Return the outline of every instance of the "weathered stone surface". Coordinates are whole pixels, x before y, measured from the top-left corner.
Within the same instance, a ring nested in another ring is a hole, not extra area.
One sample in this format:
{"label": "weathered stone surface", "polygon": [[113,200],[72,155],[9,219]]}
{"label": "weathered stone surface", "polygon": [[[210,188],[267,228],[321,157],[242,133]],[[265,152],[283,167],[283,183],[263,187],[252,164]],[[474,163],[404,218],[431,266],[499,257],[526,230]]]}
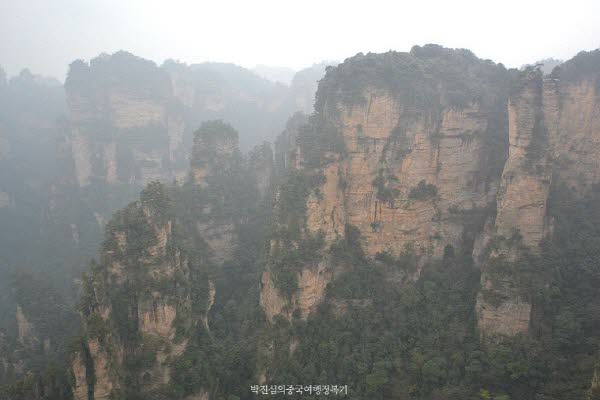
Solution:
{"label": "weathered stone surface", "polygon": [[327,285],[333,278],[331,270],[327,266],[327,262],[322,262],[317,265],[303,269],[297,273],[298,285],[297,289],[293,294],[290,300],[284,297],[274,285],[270,272],[264,271],[261,277],[261,292],[260,303],[271,322],[275,316],[280,315],[291,319],[293,311],[298,310],[302,318],[308,317],[316,308],[320,304],[324,297]]}
{"label": "weathered stone surface", "polygon": [[547,133],[543,119],[543,93],[540,76],[536,73],[532,76],[527,78],[523,88],[520,93],[510,99],[508,104],[509,126],[509,156],[503,171],[501,187],[498,194],[496,225],[497,234],[506,237],[510,237],[514,231],[520,232],[524,244],[535,250],[547,233],[546,220],[546,207],[550,186],[551,176],[548,159],[547,140]]}
{"label": "weathered stone surface", "polygon": [[138,307],[139,328],[141,332],[172,340],[175,334],[173,323],[176,317],[176,308],[170,304],[166,304],[160,300],[160,294],[156,293],[153,297],[159,298],[151,304],[139,304]]}
{"label": "weathered stone surface", "polygon": [[574,81],[553,80],[544,82],[544,97],[549,99],[545,104],[544,112],[550,120],[545,124],[548,128],[549,140],[553,157],[556,159],[553,171],[553,179],[583,193],[591,185],[600,181],[600,121],[600,113],[599,88],[592,76],[588,78]]}
{"label": "weathered stone surface", "polygon": [[164,122],[166,118],[166,108],[164,104],[161,104],[161,99],[156,100],[145,97],[139,96],[133,93],[121,92],[117,90],[108,95],[109,120],[115,128],[120,129],[143,127],[155,124],[160,124]]}
{"label": "weathered stone surface", "polygon": [[[461,215],[487,209],[494,204],[499,179],[481,170],[492,150],[486,139],[495,116],[492,111],[482,110],[479,104],[473,103],[463,108],[451,107],[432,114],[420,113],[404,105],[392,94],[383,90],[368,89],[364,94],[367,104],[348,106],[339,103],[340,115],[328,117],[340,128],[346,148],[346,154],[318,170],[324,177],[323,183],[307,197],[306,226],[310,234],[323,233],[327,247],[336,240],[344,236],[344,226],[349,223],[359,229],[367,255],[374,256],[379,252],[387,251],[398,256],[410,247],[418,253],[421,265],[430,259],[441,257],[445,246],[449,244],[457,248],[471,245],[464,243],[465,232],[470,229],[482,229],[484,220],[466,221]],[[294,300],[287,305],[263,276],[263,290],[261,301],[269,318],[279,313],[290,314],[294,307],[302,305],[301,298],[321,300],[320,288],[301,285]],[[426,198],[415,198],[410,194],[422,182],[433,185],[436,194]],[[385,198],[379,194],[376,182],[379,176],[387,179],[386,188],[397,192],[392,198]],[[313,301],[301,308],[302,314],[307,315],[314,307]],[[320,285],[322,281],[314,279],[315,284]],[[472,218],[480,218],[476,213]]]}
{"label": "weathered stone surface", "polygon": [[253,175],[256,180],[258,191],[261,198],[265,198],[266,196],[271,194],[269,190],[270,189],[272,180],[275,172],[273,151],[270,144],[266,141],[261,144],[254,147],[248,156],[248,166]]}
{"label": "weathered stone surface", "polygon": [[[438,117],[429,116],[416,118],[410,110],[406,110],[388,93],[366,93],[370,103],[363,107],[355,106],[342,112],[341,126],[348,153],[347,157],[337,164],[341,171],[337,180],[329,171],[336,168],[331,166],[326,167],[327,186],[340,179],[347,185],[342,194],[334,203],[343,209],[347,222],[359,228],[366,241],[367,252],[372,255],[385,249],[400,254],[408,244],[419,246],[422,254],[435,254],[439,256],[444,246],[449,243],[459,247],[462,228],[454,223],[448,214],[451,207],[463,211],[475,208],[484,208],[494,201],[495,185],[481,179],[481,167],[489,150],[484,141],[490,115],[480,110],[478,105],[474,104],[464,109],[451,108],[440,112]],[[373,185],[381,169],[394,178],[389,187],[398,191],[395,201],[385,201],[377,198],[377,188]],[[410,199],[410,193],[422,180],[437,187],[437,197],[423,200]],[[394,137],[394,130],[401,124],[408,125],[405,139]],[[435,243],[429,239],[433,236],[442,237],[441,243]],[[396,143],[400,140],[404,141],[402,147]],[[311,231],[317,231],[317,227],[313,225]],[[324,231],[329,228],[323,224]],[[309,211],[309,222],[312,215]]]}
{"label": "weathered stone surface", "polygon": [[[323,109],[318,110],[326,125],[335,127],[342,136],[344,151],[338,154],[330,154],[328,163],[311,171],[325,178],[317,189],[311,190],[306,203],[306,230],[313,235],[324,233],[325,248],[344,235],[344,226],[349,223],[359,229],[367,255],[372,257],[383,250],[398,255],[408,248],[414,249],[419,258],[419,265],[441,257],[446,246],[472,253],[476,264],[482,267],[482,287],[493,286],[487,270],[490,258],[501,256],[512,262],[520,256],[522,247],[535,255],[541,242],[552,235],[552,221],[548,214],[548,204],[551,188],[564,184],[577,193],[583,193],[600,180],[600,106],[596,72],[582,69],[580,73],[566,62],[567,73],[556,73],[549,77],[532,68],[515,74],[510,95],[508,79],[505,87],[489,87],[496,97],[497,104],[482,98],[456,103],[446,102],[445,82],[440,82],[427,106],[414,104],[384,84],[363,86],[361,94],[352,92],[353,98],[365,100],[348,102],[335,82],[324,82],[339,91],[328,92],[329,97],[320,99]],[[493,306],[479,296],[477,307],[482,335],[513,334],[527,331],[532,304],[513,293],[505,293],[502,287],[491,287],[507,297],[507,303]],[[275,288],[266,282],[264,273],[261,302],[270,318],[279,313],[290,315],[295,303],[275,294]],[[307,168],[301,145],[288,149],[278,149],[278,162],[284,167]],[[421,186],[431,189],[429,195],[421,196],[414,192]],[[490,254],[489,245],[503,239],[505,243]],[[298,296],[310,289],[301,287]]]}
{"label": "weathered stone surface", "polygon": [[110,377],[108,356],[102,348],[97,340],[91,340],[88,344],[90,353],[94,361],[94,375],[95,379],[94,388],[94,400],[107,400],[111,398],[111,392],[114,386],[113,379]]}
{"label": "weathered stone surface", "polygon": [[[81,62],[71,70],[65,85],[69,110],[70,131],[69,135],[77,182],[80,187],[89,186],[90,180],[101,181],[108,184],[127,183],[142,185],[152,180],[170,181],[185,170],[185,153],[178,151],[185,127],[180,112],[169,108],[169,97],[172,96],[168,74],[149,62],[123,52],[111,56],[99,57],[88,65]],[[143,68],[134,79],[145,79],[144,84],[136,84],[130,75],[135,68]],[[107,69],[108,65],[119,66]],[[169,164],[162,161],[169,160]]]}
{"label": "weathered stone surface", "polygon": [[38,338],[35,336],[34,329],[33,325],[29,322],[25,315],[21,306],[17,305],[15,315],[17,323],[18,335],[18,339],[21,345],[27,348],[32,348],[38,342]]}
{"label": "weathered stone surface", "polygon": [[268,318],[272,320],[274,316],[284,314],[284,310],[288,303],[287,301],[275,286],[270,271],[264,271],[261,276],[261,289],[260,304]]}
{"label": "weathered stone surface", "polygon": [[319,195],[311,193],[307,201],[307,228],[310,233],[315,234],[322,232],[325,234],[325,239],[329,243],[338,238],[343,237],[346,220],[344,194],[339,184],[341,178],[339,165],[332,164],[324,169],[325,181],[319,189]]}
{"label": "weathered stone surface", "polygon": [[212,250],[214,255],[213,260],[218,263],[221,263],[232,258],[235,247],[235,225],[230,221],[224,221],[217,220],[213,221],[209,221],[204,223],[200,222],[196,223],[197,231],[207,243]]}
{"label": "weathered stone surface", "polygon": [[86,369],[85,360],[80,352],[74,354],[74,356],[71,362],[71,368],[73,375],[74,379],[73,388],[73,396],[75,400],[88,400],[88,384],[86,379],[87,375]]}
{"label": "weathered stone surface", "polygon": [[491,334],[496,335],[500,335],[513,336],[519,333],[524,333],[528,332],[531,312],[531,304],[517,300],[519,299],[505,301],[497,307],[478,298],[477,308],[478,318],[478,324],[483,335]]}
{"label": "weathered stone surface", "polygon": [[[493,229],[496,236],[517,239],[512,241],[513,245],[503,245],[489,257],[505,256],[513,260],[520,256],[520,246],[525,246],[528,252],[538,253],[540,242],[552,235],[552,224],[548,214],[548,202],[552,187],[567,186],[573,193],[584,195],[591,186],[600,182],[600,103],[597,93],[596,77],[590,76],[561,80],[559,75],[544,78],[539,71],[532,70],[523,73],[520,87],[511,97],[508,104],[509,128],[509,155],[504,167],[501,184],[497,198],[497,213]],[[502,287],[494,287],[485,266],[482,272],[482,287],[498,290],[507,300],[498,307],[491,306],[479,295],[477,303],[481,335],[492,336],[496,334],[509,335],[528,331],[532,305],[524,300],[517,300],[514,294]],[[489,231],[479,240],[489,242],[492,235]],[[481,250],[477,256],[481,260]]]}
{"label": "weathered stone surface", "polygon": [[[368,253],[372,255],[380,251],[387,250],[397,254],[403,251],[407,245],[415,246],[421,255],[431,255],[440,256],[445,244],[451,244],[458,248],[463,227],[454,224],[448,214],[450,206],[463,211],[478,207],[486,208],[493,198],[493,187],[486,187],[478,179],[480,168],[486,156],[485,144],[482,137],[487,128],[489,116],[482,112],[476,104],[464,109],[450,109],[442,111],[438,117],[415,118],[408,110],[404,110],[389,96],[371,96],[371,103],[365,108],[348,112],[346,118],[342,117],[346,142],[350,153],[348,159],[344,161],[346,168],[345,180],[348,184],[346,195],[348,222],[358,227],[365,238]],[[381,168],[387,168],[386,173],[396,178],[389,187],[399,192],[394,202],[378,200],[374,181]],[[437,196],[417,201],[410,198],[410,193],[422,180],[437,187]],[[406,131],[405,148],[393,148],[392,131],[403,121],[412,121]],[[351,131],[350,127],[362,126],[362,134],[358,135]],[[402,152],[404,156],[395,161],[398,152]],[[441,240],[430,240],[438,236]]]}
{"label": "weathered stone surface", "polygon": [[210,398],[209,393],[207,392],[202,392],[192,395],[186,397],[185,400],[209,400]]}
{"label": "weathered stone surface", "polygon": [[89,180],[92,173],[92,170],[90,158],[90,151],[88,138],[81,133],[79,129],[74,128],[71,133],[71,148],[75,169],[75,173],[77,182],[81,187],[89,185]]}
{"label": "weathered stone surface", "polygon": [[[85,293],[88,298],[84,312],[84,321],[95,321],[93,328],[84,323],[85,339],[84,347],[73,357],[72,368],[76,380],[75,393],[77,399],[87,399],[87,391],[93,389],[95,399],[109,399],[114,390],[123,390],[123,374],[128,373],[125,363],[128,358],[143,350],[145,346],[151,346],[156,356],[152,364],[143,371],[149,378],[147,390],[169,384],[171,377],[171,358],[180,356],[185,350],[188,342],[186,338],[176,340],[176,320],[186,315],[186,320],[179,323],[181,327],[191,327],[194,323],[191,318],[191,295],[182,288],[181,296],[174,300],[167,288],[178,286],[177,279],[184,279],[190,273],[187,259],[177,250],[171,251],[170,244],[173,239],[173,223],[171,219],[166,219],[149,205],[136,204],[143,219],[134,229],[149,229],[154,238],[136,258],[135,265],[144,271],[137,271],[125,257],[131,252],[130,246],[139,238],[130,230],[112,230],[108,236],[112,244],[104,248],[102,269],[94,271],[93,277],[86,278],[94,291]],[[107,296],[108,287],[113,291],[127,290],[127,302],[118,306],[125,309],[132,325],[127,329],[136,329],[135,342],[131,343],[131,337],[122,337],[119,330],[112,329],[118,322],[119,314],[113,308],[113,304]],[[144,274],[145,287],[136,286],[131,282],[139,282],[140,272]],[[136,208],[129,208],[130,213],[138,212]],[[93,376],[85,376],[91,372]],[[88,386],[93,381],[93,387]]]}
{"label": "weathered stone surface", "polygon": [[223,132],[223,135],[214,134],[200,135],[195,137],[192,155],[192,162],[191,173],[194,184],[203,187],[207,185],[206,178],[209,176],[222,173],[230,167],[231,160],[234,155],[239,149],[239,141],[237,133]]}

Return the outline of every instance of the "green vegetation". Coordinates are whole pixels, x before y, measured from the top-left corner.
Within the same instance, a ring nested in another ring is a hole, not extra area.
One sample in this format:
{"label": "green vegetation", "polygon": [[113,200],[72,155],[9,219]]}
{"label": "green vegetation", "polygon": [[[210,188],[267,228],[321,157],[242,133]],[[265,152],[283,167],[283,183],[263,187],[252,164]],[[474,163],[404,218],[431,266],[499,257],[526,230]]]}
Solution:
{"label": "green vegetation", "polygon": [[344,140],[339,127],[332,122],[321,113],[316,113],[310,116],[308,123],[299,128],[297,143],[301,151],[303,165],[314,168],[323,166],[335,160],[336,156],[345,154],[346,150]]}
{"label": "green vegetation", "polygon": [[[503,399],[538,398],[542,399],[585,398],[598,358],[600,332],[596,314],[600,245],[600,188],[596,188],[594,196],[577,201],[567,189],[554,191],[551,211],[557,222],[554,240],[545,244],[541,255],[524,254],[515,264],[501,259],[486,267],[499,281],[512,282],[513,294],[534,303],[534,315],[530,334],[481,343],[474,308],[476,295],[479,290],[479,270],[473,267],[469,258],[458,254],[448,245],[443,260],[424,265],[418,281],[389,279],[403,271],[409,271],[416,266],[416,260],[409,250],[398,259],[383,251],[370,261],[360,249],[361,238],[355,227],[347,227],[346,238],[331,247],[332,260],[345,269],[327,288],[327,297],[317,312],[306,320],[279,321],[274,327],[276,337],[301,338],[298,346],[292,353],[283,342],[276,348],[268,374],[273,382],[288,381],[351,382],[352,397],[358,399],[391,398],[439,399]],[[482,292],[487,299],[498,304],[504,301],[501,292]],[[504,240],[519,241],[518,236]]]}
{"label": "green vegetation", "polygon": [[600,72],[600,48],[589,52],[582,51],[570,60],[563,63],[553,70],[550,76],[551,78],[569,81],[575,81],[584,78],[596,78]]}
{"label": "green vegetation", "polygon": [[192,167],[202,167],[208,165],[219,165],[223,160],[220,158],[229,156],[218,147],[226,146],[225,151],[230,150],[230,151],[237,150],[238,133],[232,126],[220,120],[205,121],[194,134],[194,144],[192,149],[191,164]]}
{"label": "green vegetation", "polygon": [[408,244],[398,258],[386,251],[377,253],[373,259],[387,266],[404,271],[409,274],[416,273],[418,266],[418,258],[413,247]]}
{"label": "green vegetation", "polygon": [[111,55],[103,54],[93,59],[87,64],[81,60],[77,60],[70,64],[65,86],[67,90],[76,93],[98,91],[114,88],[127,89],[144,93],[150,96],[166,98],[170,91],[170,82],[168,74],[158,68],[154,62],[136,56],[124,51],[119,51]]}
{"label": "green vegetation", "polygon": [[406,121],[402,120],[400,124],[393,129],[390,136],[390,140],[387,147],[393,151],[393,160],[396,162],[401,163],[404,158],[411,152],[411,140],[407,136]]}
{"label": "green vegetation", "polygon": [[336,104],[328,99],[341,99],[342,103],[350,105],[359,104],[366,105],[368,100],[364,96],[364,89],[368,87],[385,90],[397,97],[403,103],[426,109],[438,106],[465,106],[474,100],[493,105],[509,78],[507,71],[502,65],[478,59],[474,54],[467,50],[454,50],[435,45],[427,45],[422,47],[416,46],[408,53],[392,52],[381,54],[359,54],[350,58],[335,68],[328,68],[325,77],[320,83],[316,96],[315,108],[317,112],[326,112],[333,115],[337,113]]}
{"label": "green vegetation", "polygon": [[[34,276],[21,271],[10,276],[2,285],[4,290],[0,296],[3,306],[8,306],[8,313],[3,315],[2,328],[9,327],[9,329],[0,331],[0,352],[3,362],[0,366],[0,400],[28,400],[42,391],[46,394],[45,400],[65,400],[70,398],[70,390],[67,371],[69,361],[66,348],[69,339],[78,326],[77,316],[64,296],[48,283],[41,281]],[[31,326],[31,336],[23,337],[27,345],[23,346],[17,339],[18,335],[14,312],[18,304],[23,316]],[[24,375],[19,369],[24,369],[28,372]]]}
{"label": "green vegetation", "polygon": [[323,175],[294,170],[290,170],[278,187],[278,199],[275,206],[271,231],[271,238],[277,241],[269,253],[267,261],[267,268],[271,271],[273,283],[283,293],[289,297],[294,293],[297,287],[297,274],[304,265],[320,260],[320,251],[325,243],[321,234],[312,235],[306,231],[306,202],[311,192],[315,193],[322,184],[324,179]]}
{"label": "green vegetation", "polygon": [[292,354],[285,345],[276,348],[269,374],[271,381],[348,383],[352,398],[361,399],[386,398],[460,398],[469,392],[464,383],[463,369],[477,347],[477,337],[472,311],[478,284],[478,272],[465,260],[456,259],[452,251],[448,251],[444,261],[425,267],[420,279],[414,283],[389,279],[405,268],[414,268],[414,258],[408,252],[397,260],[387,254],[379,254],[377,263],[365,257],[361,249],[361,239],[355,227],[347,226],[345,239],[332,247],[331,251],[334,261],[345,267],[344,273],[335,279],[327,290],[327,297],[318,311],[306,321],[294,320],[291,324],[276,325],[274,329],[288,332],[289,337],[301,338],[299,346]]}
{"label": "green vegetation", "polygon": [[[233,390],[250,384],[253,365],[239,360],[252,359],[260,330],[256,323],[262,319],[257,306],[258,293],[255,285],[261,251],[271,211],[270,199],[262,200],[258,192],[256,173],[263,173],[260,161],[270,162],[270,148],[262,146],[246,160],[236,149],[228,156],[222,157],[213,164],[203,164],[209,172],[204,185],[198,186],[190,182],[180,187],[168,187],[158,182],[152,182],[141,192],[140,199],[116,213],[107,226],[103,255],[99,263],[92,263],[90,273],[84,278],[80,309],[86,321],[86,340],[98,338],[122,386],[113,396],[125,399],[160,398],[178,398],[204,390]],[[172,343],[141,333],[138,313],[145,307],[152,307],[157,298],[176,309],[175,336]],[[233,225],[234,256],[217,269],[213,253],[198,230],[198,223],[207,226]],[[188,343],[183,354],[168,361],[172,368],[172,382],[165,386],[157,386],[153,374],[158,349],[183,344],[184,340]],[[204,124],[197,135],[214,147],[238,135],[222,121]],[[209,312],[210,285],[215,285],[217,296]],[[121,362],[116,351],[122,347],[126,354]],[[105,309],[110,309],[109,319],[101,317]],[[78,350],[86,357],[85,345]],[[234,349],[239,349],[240,355],[233,354]],[[228,384],[220,389],[221,382]],[[242,382],[244,375],[249,382]]]}
{"label": "green vegetation", "polygon": [[421,180],[416,187],[411,188],[408,197],[412,200],[417,200],[419,201],[431,199],[437,197],[437,187],[433,184],[428,184],[425,180]]}
{"label": "green vegetation", "polygon": [[398,178],[392,174],[388,173],[385,173],[385,169],[381,168],[379,171],[377,176],[371,184],[376,188],[376,196],[378,200],[388,203],[393,208],[394,201],[399,195],[400,193],[398,189],[390,186],[398,182]]}
{"label": "green vegetation", "polygon": [[[539,175],[548,173],[545,160],[548,156],[548,131],[544,124],[543,105],[543,82],[544,76],[539,66],[530,66],[520,73],[520,75],[513,80],[511,90],[511,100],[515,106],[519,108],[523,104],[527,104],[534,103],[532,109],[527,107],[517,112],[524,113],[530,113],[533,108],[534,112],[533,130],[531,140],[526,150],[526,162],[525,166],[531,171]],[[533,92],[534,99],[530,99],[530,91]]]}
{"label": "green vegetation", "polygon": [[297,275],[305,266],[318,262],[321,258],[320,250],[323,248],[324,242],[322,235],[311,236],[306,234],[307,237],[295,243],[283,242],[286,244],[276,244],[272,250],[267,265],[272,274],[272,279],[275,287],[290,299],[297,288]]}

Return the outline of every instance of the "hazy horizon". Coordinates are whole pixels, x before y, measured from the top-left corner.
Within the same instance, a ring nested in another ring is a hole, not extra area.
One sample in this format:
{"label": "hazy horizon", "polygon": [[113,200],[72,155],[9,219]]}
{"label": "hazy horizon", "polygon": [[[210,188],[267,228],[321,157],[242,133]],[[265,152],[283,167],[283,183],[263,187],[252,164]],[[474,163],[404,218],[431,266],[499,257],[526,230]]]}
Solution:
{"label": "hazy horizon", "polygon": [[325,60],[343,60],[360,52],[408,51],[414,45],[434,43],[453,48],[468,48],[479,57],[515,67],[547,58],[568,59],[580,51],[600,47],[600,3],[589,0],[573,0],[569,8],[555,7],[546,2],[519,2],[512,0],[492,5],[466,0],[451,3],[435,2],[389,5],[379,0],[370,3],[368,8],[356,3],[334,1],[321,4],[314,0],[296,4],[267,0],[251,2],[224,1],[207,4],[188,4],[184,1],[176,1],[165,4],[155,0],[135,0],[125,3],[114,0],[81,2],[73,0],[11,2],[4,0],[0,3],[0,64],[9,76],[17,75],[24,67],[36,74],[51,76],[64,80],[69,63],[77,59],[89,60],[100,54],[124,50],[160,64],[168,58],[190,64],[209,61],[234,63],[249,69],[261,66],[299,70]]}

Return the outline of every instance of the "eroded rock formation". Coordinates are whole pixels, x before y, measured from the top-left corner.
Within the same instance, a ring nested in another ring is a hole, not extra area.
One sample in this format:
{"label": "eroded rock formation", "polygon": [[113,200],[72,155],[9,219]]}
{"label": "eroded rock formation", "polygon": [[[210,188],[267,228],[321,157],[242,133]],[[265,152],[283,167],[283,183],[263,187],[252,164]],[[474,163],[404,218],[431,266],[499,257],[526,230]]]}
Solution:
{"label": "eroded rock formation", "polygon": [[205,315],[193,309],[205,308],[208,300],[191,291],[197,276],[201,261],[187,254],[177,246],[177,233],[174,228],[172,216],[168,214],[168,196],[163,185],[155,183],[147,187],[143,193],[140,201],[119,212],[108,225],[101,263],[95,266],[86,279],[81,309],[86,335],[80,350],[73,354],[72,368],[75,379],[75,399],[97,399],[107,399],[120,393],[126,395],[132,390],[129,386],[134,381],[138,391],[148,391],[162,387],[170,382],[171,369],[169,360],[182,354],[187,344],[184,333],[193,328]]}
{"label": "eroded rock formation", "polygon": [[147,395],[163,393],[190,398],[207,398],[208,383],[191,391],[182,387],[181,375],[189,372],[185,359],[196,355],[198,338],[210,334],[209,313],[218,295],[215,281],[224,263],[234,262],[245,226],[252,217],[251,211],[269,192],[273,161],[270,146],[260,146],[247,160],[238,149],[238,134],[231,126],[220,121],[211,121],[203,124],[195,136],[189,178],[182,186],[176,185],[169,188],[159,182],[152,182],[143,191],[140,200],[119,211],[107,225],[105,239],[99,263],[94,265],[84,282],[81,311],[85,334],[80,347],[72,356],[71,367],[75,379],[74,394],[76,399],[107,399],[119,396]]}
{"label": "eroded rock formation", "polygon": [[[277,260],[280,247],[293,245],[299,249],[307,238],[321,236],[324,250],[343,237],[347,224],[358,228],[367,255],[373,257],[382,253],[398,256],[408,251],[416,253],[419,267],[442,257],[447,246],[469,254],[482,269],[482,290],[477,305],[481,334],[488,336],[502,334],[510,336],[528,331],[532,310],[531,298],[515,287],[515,277],[493,280],[493,269],[501,268],[504,262],[515,262],[526,253],[537,254],[541,243],[552,235],[552,219],[547,208],[552,189],[565,184],[581,195],[598,181],[600,150],[598,135],[600,131],[597,89],[598,69],[589,67],[598,52],[583,53],[546,76],[533,67],[519,72],[505,70],[502,66],[475,59],[471,54],[427,46],[413,49],[410,53],[358,56],[329,71],[318,90],[315,113],[308,124],[297,129],[290,149],[278,156],[279,164],[313,179],[299,204],[305,209],[300,219],[299,234],[290,242],[286,236],[275,236],[270,246],[272,259]],[[262,293],[261,302],[270,320],[278,314],[290,317],[296,308],[306,317],[323,296],[324,288],[334,272],[329,268],[316,267],[322,261],[309,261],[294,270],[293,287],[288,297],[277,275],[277,262],[269,263],[261,279]],[[317,270],[330,272],[314,280],[314,285],[299,285],[305,275]],[[460,74],[466,81],[455,80],[451,64],[470,65]],[[395,75],[379,66],[404,64]],[[275,202],[290,202],[280,191]],[[279,223],[288,229],[291,222],[284,217]],[[317,299],[302,305],[301,298]]]}
{"label": "eroded rock formation", "polygon": [[[490,239],[489,233],[481,234],[494,242],[489,250],[489,259],[483,267],[482,280],[482,292],[478,298],[477,307],[482,335],[506,334],[510,335],[527,332],[530,324],[532,307],[530,295],[514,289],[514,277],[493,278],[504,265],[502,261],[516,261],[525,251],[538,254],[540,243],[552,236],[552,219],[547,210],[552,188],[565,186],[581,197],[589,192],[590,188],[599,182],[600,131],[598,87],[597,82],[599,74],[597,67],[590,67],[600,52],[596,51],[591,53],[582,53],[559,67],[550,76],[544,76],[540,71],[530,68],[521,73],[508,103],[509,129],[509,154],[502,173],[501,184],[497,197],[497,213],[494,226],[494,239]],[[504,299],[501,301],[486,301],[486,295]]]}
{"label": "eroded rock formation", "polygon": [[[323,235],[325,249],[344,236],[345,225],[349,224],[359,229],[367,255],[371,257],[383,252],[397,255],[414,250],[423,265],[428,260],[441,257],[447,245],[470,252],[475,235],[483,226],[485,216],[494,206],[505,144],[503,137],[506,130],[506,93],[502,83],[507,81],[508,72],[502,67],[477,61],[472,55],[451,54],[439,49],[426,48],[406,54],[393,53],[377,56],[359,56],[330,71],[320,86],[315,117],[297,138],[297,145],[291,153],[295,160],[293,169],[321,177],[305,198],[304,235],[312,236]],[[480,86],[473,90],[494,94],[486,99],[476,95],[462,100],[447,88],[450,84],[441,72],[432,77],[417,68],[413,82],[399,82],[394,86],[379,81],[384,73],[366,66],[373,57],[380,57],[382,63],[414,61],[422,68],[446,56],[481,63],[486,72],[478,77]],[[298,287],[297,298],[319,299],[327,282],[320,278],[314,288]],[[356,88],[345,78],[352,70],[363,68],[368,77]],[[421,85],[432,88],[423,95],[427,98],[415,99],[413,90],[422,89]],[[264,297],[275,298],[272,290],[263,274]],[[297,271],[299,281],[313,270],[312,266]],[[273,311],[283,307],[265,307],[270,318]],[[303,306],[302,313],[306,315],[309,309]],[[319,142],[326,135],[329,142]]]}
{"label": "eroded rock formation", "polygon": [[[76,397],[98,399],[132,390],[139,394],[169,393],[177,398],[213,398],[217,373],[208,366],[223,343],[236,343],[234,360],[250,360],[251,379],[269,383],[279,366],[294,366],[294,357],[313,342],[296,334],[305,328],[329,347],[331,343],[317,333],[334,317],[346,324],[330,332],[346,332],[351,316],[376,314],[384,336],[396,329],[409,331],[432,301],[461,298],[457,309],[441,304],[432,305],[426,327],[450,321],[459,349],[469,340],[484,349],[488,339],[530,335],[537,305],[518,268],[542,253],[544,242],[553,238],[552,195],[563,186],[577,199],[598,183],[600,148],[598,96],[599,52],[579,55],[547,76],[533,68],[517,71],[477,58],[469,52],[425,45],[404,53],[359,55],[330,70],[320,84],[312,116],[296,115],[276,145],[275,164],[268,146],[256,147],[247,158],[239,153],[237,132],[220,121],[203,125],[195,137],[188,182],[167,190],[156,183],[143,192],[141,200],[118,213],[109,225],[101,262],[86,281],[82,311],[86,335],[72,362]],[[411,375],[402,362],[424,364],[425,356],[390,333],[399,355],[386,368],[399,373],[388,377],[400,394],[404,375]],[[201,368],[193,389],[183,388],[179,366]],[[434,371],[446,368],[438,354],[428,360]],[[369,280],[368,272],[378,276],[366,286],[371,292],[363,293],[360,279]],[[181,90],[178,96],[193,104],[195,97]],[[236,331],[223,342],[212,334]],[[470,284],[453,285],[454,272]],[[242,334],[257,335],[238,347]],[[386,316],[399,315],[388,327]],[[479,357],[479,349],[464,355]],[[268,222],[268,230],[255,221]],[[347,349],[357,344],[348,339]]]}

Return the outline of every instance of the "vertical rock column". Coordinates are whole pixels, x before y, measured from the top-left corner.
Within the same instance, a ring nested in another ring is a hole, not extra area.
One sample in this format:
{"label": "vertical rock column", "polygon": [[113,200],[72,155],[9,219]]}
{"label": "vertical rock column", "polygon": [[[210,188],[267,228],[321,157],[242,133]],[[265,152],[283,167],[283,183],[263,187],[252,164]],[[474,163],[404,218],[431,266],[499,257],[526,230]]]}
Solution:
{"label": "vertical rock column", "polygon": [[553,111],[557,106],[553,96],[546,98],[545,91],[551,91],[551,87],[546,88],[540,71],[525,71],[519,87],[511,96],[508,103],[509,131],[509,155],[503,170],[500,189],[497,196],[497,214],[495,222],[496,244],[490,252],[489,257],[482,270],[482,290],[479,294],[477,302],[479,325],[482,336],[506,335],[511,336],[528,331],[531,314],[531,301],[524,297],[515,283],[516,276],[503,274],[502,270],[506,268],[505,262],[513,262],[518,259],[522,251],[538,252],[540,243],[549,234],[549,226],[547,218],[547,204],[551,180],[551,172],[548,147],[548,130],[546,113],[554,115]]}

